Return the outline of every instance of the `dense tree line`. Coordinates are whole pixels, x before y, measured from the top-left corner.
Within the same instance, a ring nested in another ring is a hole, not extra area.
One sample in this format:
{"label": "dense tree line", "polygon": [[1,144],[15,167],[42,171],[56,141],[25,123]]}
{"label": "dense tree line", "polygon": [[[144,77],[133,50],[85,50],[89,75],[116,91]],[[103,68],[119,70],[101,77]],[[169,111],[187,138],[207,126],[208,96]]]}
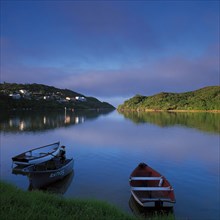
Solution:
{"label": "dense tree line", "polygon": [[124,102],[124,104],[120,105],[118,108],[119,111],[124,111],[128,110],[135,111],[160,110],[206,110],[204,111],[211,110],[220,110],[220,86],[210,86],[194,91],[182,93],[170,93],[164,92],[151,96],[147,96],[137,95],[130,99]]}

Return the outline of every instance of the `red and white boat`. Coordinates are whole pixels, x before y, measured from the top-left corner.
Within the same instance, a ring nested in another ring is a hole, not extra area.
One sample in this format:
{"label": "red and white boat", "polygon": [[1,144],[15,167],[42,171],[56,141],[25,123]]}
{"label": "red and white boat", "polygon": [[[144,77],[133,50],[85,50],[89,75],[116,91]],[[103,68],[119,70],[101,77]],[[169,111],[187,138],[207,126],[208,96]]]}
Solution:
{"label": "red and white boat", "polygon": [[174,191],[171,185],[166,178],[156,171],[149,166],[144,163],[140,163],[133,171],[131,174],[129,179],[131,192],[132,195],[136,201],[138,203],[143,207],[172,207],[175,202],[175,198]]}

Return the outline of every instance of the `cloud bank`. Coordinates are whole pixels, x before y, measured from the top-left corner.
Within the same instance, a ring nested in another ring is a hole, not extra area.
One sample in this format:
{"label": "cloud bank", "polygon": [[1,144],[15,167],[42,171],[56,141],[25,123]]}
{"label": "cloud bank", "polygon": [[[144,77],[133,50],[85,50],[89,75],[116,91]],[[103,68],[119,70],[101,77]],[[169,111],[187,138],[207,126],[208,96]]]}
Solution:
{"label": "cloud bank", "polygon": [[59,87],[71,89],[89,96],[94,96],[108,99],[117,100],[132,96],[136,94],[151,95],[160,91],[181,92],[197,89],[206,86],[219,84],[219,2],[211,1],[196,2],[192,1],[182,2],[140,2],[132,1],[124,2],[106,1],[102,2],[96,1],[85,1],[7,2],[3,1],[1,5],[2,9],[1,18],[1,82],[34,83],[42,83]]}

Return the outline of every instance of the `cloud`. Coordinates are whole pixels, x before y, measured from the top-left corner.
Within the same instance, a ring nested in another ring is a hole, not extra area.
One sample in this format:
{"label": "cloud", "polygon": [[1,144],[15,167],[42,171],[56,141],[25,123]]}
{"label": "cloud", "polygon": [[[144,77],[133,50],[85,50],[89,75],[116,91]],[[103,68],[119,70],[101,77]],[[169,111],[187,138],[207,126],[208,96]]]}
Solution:
{"label": "cloud", "polygon": [[134,95],[138,93],[145,95],[163,91],[178,92],[197,89],[198,88],[209,85],[214,85],[218,84],[219,76],[219,61],[217,56],[215,56],[215,51],[208,50],[203,56],[191,59],[183,56],[177,56],[163,57],[152,62],[146,62],[140,67],[132,67],[114,70],[97,70],[85,71],[79,74],[73,74],[68,77],[62,79],[59,83],[73,89],[79,90],[87,94],[100,95],[108,97],[109,96],[125,96]]}
{"label": "cloud", "polygon": [[[139,61],[135,60],[135,56],[133,62],[129,62],[133,58],[111,59],[107,61],[99,60],[96,57],[90,58],[90,61],[78,59],[80,64],[77,64],[77,58],[73,57],[73,60],[64,62],[56,62],[55,60],[51,63],[46,60],[45,62],[32,62],[31,56],[30,59],[19,57],[19,52],[23,52],[20,47],[15,44],[7,38],[1,38],[2,47],[1,51],[3,55],[1,59],[2,63],[1,70],[1,80],[6,82],[31,83],[43,83],[53,85],[62,88],[68,88],[84,94],[88,96],[105,97],[128,97],[136,94],[151,95],[163,91],[178,92],[182,92],[199,88],[209,85],[215,85],[219,83],[219,63],[218,44],[212,44],[200,55],[187,56],[176,51],[170,54],[161,52],[161,56],[152,56],[152,60],[147,56],[143,56]],[[89,64],[92,60],[95,64],[93,65]]]}
{"label": "cloud", "polygon": [[[199,88],[209,85],[215,85],[219,83],[219,44],[218,19],[219,13],[215,3],[180,2],[182,3],[138,2],[130,1],[126,2],[116,1],[43,1],[31,3],[15,3],[5,2],[2,16],[3,20],[1,47],[1,81],[24,83],[42,83],[70,89],[89,96],[113,98],[118,102],[119,97],[129,97],[137,94],[150,95],[163,91],[182,92]],[[42,18],[39,20],[39,13]]]}

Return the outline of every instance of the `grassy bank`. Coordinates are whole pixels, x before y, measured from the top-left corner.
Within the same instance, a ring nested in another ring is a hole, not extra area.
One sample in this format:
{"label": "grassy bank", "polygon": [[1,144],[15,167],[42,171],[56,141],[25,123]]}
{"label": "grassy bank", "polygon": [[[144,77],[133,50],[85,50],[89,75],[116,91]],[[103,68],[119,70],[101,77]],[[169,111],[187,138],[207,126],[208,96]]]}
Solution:
{"label": "grassy bank", "polygon": [[[20,220],[32,219],[30,220],[46,219],[61,220],[59,219],[72,220],[100,220],[137,220],[138,218],[129,215],[121,211],[115,207],[105,202],[98,201],[94,200],[90,200],[68,199],[51,194],[38,191],[27,192],[17,188],[9,184],[0,181],[0,211],[2,220],[11,220],[15,219]],[[160,217],[157,217],[152,220],[161,219],[165,219]],[[164,218],[168,220],[170,218]]]}
{"label": "grassy bank", "polygon": [[11,185],[1,182],[0,183],[0,207],[1,219],[23,219],[21,220],[30,219],[34,220],[43,219],[49,219],[58,220],[63,219],[67,220],[69,219],[74,220],[74,219],[78,220],[83,219],[87,220],[96,219],[123,219],[129,220],[136,219],[131,216],[125,214],[116,208],[104,202],[92,200],[65,199],[52,194],[44,193],[39,191],[27,192],[21,190]]}

